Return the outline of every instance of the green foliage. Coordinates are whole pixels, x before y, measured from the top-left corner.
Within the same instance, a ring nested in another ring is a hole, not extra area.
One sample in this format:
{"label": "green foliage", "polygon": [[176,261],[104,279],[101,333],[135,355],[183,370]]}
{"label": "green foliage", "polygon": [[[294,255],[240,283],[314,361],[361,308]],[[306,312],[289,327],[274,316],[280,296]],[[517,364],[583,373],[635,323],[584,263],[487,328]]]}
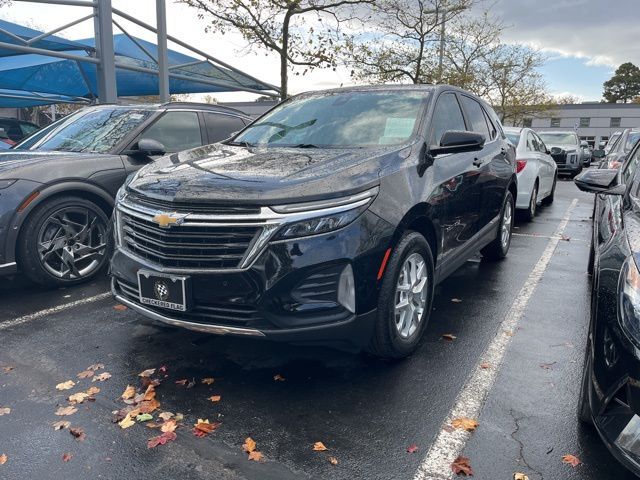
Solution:
{"label": "green foliage", "polygon": [[625,103],[632,102],[636,97],[640,96],[640,69],[632,63],[628,62],[619,66],[610,80],[604,82],[604,91],[603,95],[605,100],[609,103],[616,103],[620,102]]}

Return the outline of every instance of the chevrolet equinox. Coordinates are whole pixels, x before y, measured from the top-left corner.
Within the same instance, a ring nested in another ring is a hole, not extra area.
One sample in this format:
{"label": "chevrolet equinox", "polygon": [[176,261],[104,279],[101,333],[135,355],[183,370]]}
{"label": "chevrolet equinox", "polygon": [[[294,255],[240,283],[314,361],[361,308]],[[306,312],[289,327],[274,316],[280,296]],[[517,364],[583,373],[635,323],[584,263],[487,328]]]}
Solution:
{"label": "chevrolet equinox", "polygon": [[479,251],[489,259],[505,258],[510,245],[516,190],[515,155],[491,106],[463,90],[447,86],[383,86],[342,89],[302,94],[286,100],[227,141],[168,155],[134,173],[117,194],[114,221],[115,248],[111,262],[112,290],[119,301],[145,316],[168,324],[203,332],[261,337],[305,344],[328,344],[356,351],[365,348],[378,356],[400,358],[414,352],[431,315],[434,286]]}

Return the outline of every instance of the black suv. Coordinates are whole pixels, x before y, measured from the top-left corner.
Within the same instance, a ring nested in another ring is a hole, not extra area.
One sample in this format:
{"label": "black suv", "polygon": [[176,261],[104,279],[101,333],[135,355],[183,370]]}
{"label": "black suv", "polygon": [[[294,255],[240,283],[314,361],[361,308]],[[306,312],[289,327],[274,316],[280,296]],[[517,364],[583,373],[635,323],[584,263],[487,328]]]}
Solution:
{"label": "black suv", "polygon": [[503,258],[509,250],[516,194],[515,153],[505,137],[496,114],[487,104],[463,90],[446,86],[355,87],[294,96],[261,117],[229,141],[167,156],[140,170],[118,191],[115,221],[116,247],[111,263],[112,289],[118,300],[151,319],[203,332],[253,336],[304,343],[330,344],[349,349],[367,348],[378,356],[403,357],[415,350],[429,318],[435,285],[479,251],[493,259]]}
{"label": "black suv", "polygon": [[11,274],[20,270],[35,282],[61,286],[79,282],[95,276],[108,261],[108,226],[116,192],[128,176],[160,155],[219,141],[244,128],[251,120],[239,111],[219,106],[188,103],[172,103],[164,105],[99,106],[83,109],[35,133],[10,150],[0,151],[0,274]]}

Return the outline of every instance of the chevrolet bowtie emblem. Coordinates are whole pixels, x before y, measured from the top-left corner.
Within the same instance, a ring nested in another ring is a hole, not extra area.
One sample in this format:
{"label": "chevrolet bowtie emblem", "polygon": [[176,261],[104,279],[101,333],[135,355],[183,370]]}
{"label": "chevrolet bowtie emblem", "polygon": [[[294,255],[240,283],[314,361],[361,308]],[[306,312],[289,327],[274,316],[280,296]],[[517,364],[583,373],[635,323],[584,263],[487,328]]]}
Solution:
{"label": "chevrolet bowtie emblem", "polygon": [[156,223],[162,228],[169,228],[174,225],[180,225],[184,219],[184,216],[173,214],[161,213],[163,214],[158,214],[154,216],[152,220]]}

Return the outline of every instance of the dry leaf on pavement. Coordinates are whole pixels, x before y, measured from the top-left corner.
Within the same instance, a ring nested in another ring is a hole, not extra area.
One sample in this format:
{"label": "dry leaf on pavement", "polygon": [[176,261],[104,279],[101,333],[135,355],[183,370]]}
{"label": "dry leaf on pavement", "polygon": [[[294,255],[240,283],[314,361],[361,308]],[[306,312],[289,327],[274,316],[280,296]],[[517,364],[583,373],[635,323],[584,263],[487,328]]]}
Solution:
{"label": "dry leaf on pavement", "polygon": [[257,462],[264,461],[263,455],[261,452],[257,451],[251,451],[248,456],[248,460],[256,461]]}
{"label": "dry leaf on pavement", "polygon": [[256,443],[251,437],[247,437],[242,447],[245,452],[249,453],[253,452],[256,448]]}
{"label": "dry leaf on pavement", "polygon": [[516,480],[529,480],[529,478],[526,474],[517,472],[518,473],[514,473],[514,475],[513,479]]}
{"label": "dry leaf on pavement", "polygon": [[60,430],[66,428],[67,428],[70,426],[70,422],[68,421],[56,421],[58,422],[54,422],[52,425],[54,428],[54,430]]}
{"label": "dry leaf on pavement", "polygon": [[111,379],[111,374],[107,372],[104,372],[100,374],[95,376],[92,378],[92,382],[100,381],[101,382],[109,379],[110,377]]}
{"label": "dry leaf on pavement", "polygon": [[125,305],[121,304],[117,304],[113,306],[113,309],[117,311],[126,311],[127,309],[127,307]]}
{"label": "dry leaf on pavement", "polygon": [[451,465],[452,471],[457,475],[462,474],[466,476],[473,476],[473,471],[469,463],[469,458],[461,456],[458,456]]}
{"label": "dry leaf on pavement", "polygon": [[136,416],[136,421],[139,422],[147,422],[153,419],[153,416],[147,413],[143,413]]}
{"label": "dry leaf on pavement", "polygon": [[85,379],[93,376],[94,375],[94,371],[90,370],[84,370],[86,371],[79,372],[76,376],[80,379]]}
{"label": "dry leaf on pavement", "polygon": [[68,401],[72,403],[73,404],[79,404],[83,403],[86,399],[90,397],[90,395],[84,392],[80,392],[73,394],[68,397]]}
{"label": "dry leaf on pavement", "polygon": [[134,397],[136,393],[136,389],[134,386],[128,385],[123,393],[122,392],[121,398],[125,400],[126,400],[130,399]]}
{"label": "dry leaf on pavement", "polygon": [[571,465],[572,467],[576,467],[582,463],[580,459],[579,458],[575,456],[570,454],[567,454],[562,457],[563,464],[564,463]]}
{"label": "dry leaf on pavement", "polygon": [[123,429],[129,428],[135,424],[135,422],[132,418],[132,417],[131,413],[130,413],[126,415],[124,419],[117,423]]}
{"label": "dry leaf on pavement", "polygon": [[442,337],[445,340],[452,341],[456,339],[458,337],[452,334],[448,333],[447,334],[443,334]]}
{"label": "dry leaf on pavement", "polygon": [[65,462],[67,462],[71,460],[73,456],[72,454],[67,452],[63,454],[62,459]]}
{"label": "dry leaf on pavement", "polygon": [[316,451],[324,451],[328,450],[326,446],[321,442],[315,442],[313,446],[313,450]]}
{"label": "dry leaf on pavement", "polygon": [[77,412],[77,408],[76,408],[72,406],[68,406],[66,407],[60,407],[55,413],[55,415],[60,416],[66,416],[71,415]]}
{"label": "dry leaf on pavement", "polygon": [[86,390],[86,393],[91,396],[92,396],[100,392],[100,388],[93,386],[92,386]]}
{"label": "dry leaf on pavement", "polygon": [[0,454],[0,465],[4,465],[8,460],[8,456],[6,454],[2,454],[1,456]]}
{"label": "dry leaf on pavement", "polygon": [[138,374],[139,377],[145,377],[147,378],[154,374],[156,369],[155,368],[153,369],[148,369],[143,371]]}
{"label": "dry leaf on pavement", "polygon": [[150,438],[147,443],[147,448],[154,448],[159,445],[163,445],[170,441],[176,440],[177,436],[174,432],[165,432],[160,435],[155,437]]}
{"label": "dry leaf on pavement", "polygon": [[163,412],[159,414],[158,417],[165,421],[167,421],[173,417],[174,417],[174,414],[171,412]]}
{"label": "dry leaf on pavement", "polygon": [[208,419],[198,419],[198,421],[194,424],[193,433],[196,436],[201,437],[205,436],[210,433],[217,429],[220,424],[219,422],[210,423]]}
{"label": "dry leaf on pavement", "polygon": [[336,457],[330,456],[328,458],[329,463],[331,463],[333,465],[337,465],[338,463],[338,461]]}
{"label": "dry leaf on pavement", "polygon": [[285,381],[285,377],[279,374],[276,374],[273,378],[274,381]]}
{"label": "dry leaf on pavement", "polygon": [[87,367],[87,370],[96,371],[100,369],[104,369],[105,368],[104,364],[100,363],[96,363],[98,364],[93,364]]}
{"label": "dry leaf on pavement", "polygon": [[67,390],[72,388],[75,386],[75,382],[71,381],[73,380],[68,380],[68,381],[57,384],[55,388],[58,390]]}
{"label": "dry leaf on pavement", "polygon": [[475,420],[470,418],[463,417],[457,418],[452,420],[451,424],[454,428],[459,429],[463,429],[470,432],[474,431],[478,427],[479,423]]}
{"label": "dry leaf on pavement", "polygon": [[210,385],[214,383],[215,379],[210,377],[206,377],[208,378],[203,378],[201,381],[201,383],[208,385]]}
{"label": "dry leaf on pavement", "polygon": [[451,301],[453,303],[460,303],[463,301],[460,299],[456,298],[452,298]]}
{"label": "dry leaf on pavement", "polygon": [[414,444],[413,444],[408,447],[407,448],[407,452],[410,453],[416,453],[418,450],[418,446]]}
{"label": "dry leaf on pavement", "polygon": [[70,434],[77,440],[80,441],[84,441],[86,437],[85,433],[82,429],[78,427],[74,427],[69,429]]}
{"label": "dry leaf on pavement", "polygon": [[171,432],[175,431],[178,425],[177,424],[175,420],[171,419],[170,419],[161,424],[160,428],[162,432]]}
{"label": "dry leaf on pavement", "polygon": [[491,364],[487,362],[483,362],[485,363],[481,363],[480,366],[481,369],[487,369],[491,368]]}
{"label": "dry leaf on pavement", "polygon": [[11,408],[9,407],[0,407],[0,416],[2,416],[6,414],[10,414],[11,410]]}
{"label": "dry leaf on pavement", "polygon": [[214,395],[210,397],[207,398],[212,402],[219,402],[221,400],[221,396],[219,395]]}

